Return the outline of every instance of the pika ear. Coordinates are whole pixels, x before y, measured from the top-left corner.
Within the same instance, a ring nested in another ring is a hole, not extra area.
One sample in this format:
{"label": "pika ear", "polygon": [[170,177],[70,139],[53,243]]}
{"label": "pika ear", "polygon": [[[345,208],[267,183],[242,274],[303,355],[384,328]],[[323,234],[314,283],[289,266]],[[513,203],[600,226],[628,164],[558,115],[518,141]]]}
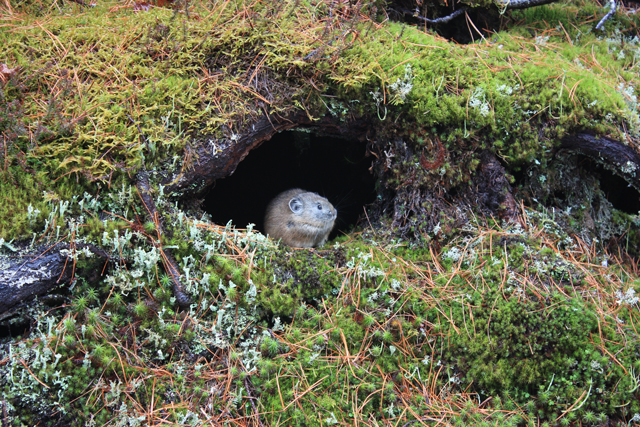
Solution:
{"label": "pika ear", "polygon": [[291,210],[294,214],[299,214],[301,213],[303,209],[303,205],[300,199],[296,197],[293,198],[289,200],[289,206]]}

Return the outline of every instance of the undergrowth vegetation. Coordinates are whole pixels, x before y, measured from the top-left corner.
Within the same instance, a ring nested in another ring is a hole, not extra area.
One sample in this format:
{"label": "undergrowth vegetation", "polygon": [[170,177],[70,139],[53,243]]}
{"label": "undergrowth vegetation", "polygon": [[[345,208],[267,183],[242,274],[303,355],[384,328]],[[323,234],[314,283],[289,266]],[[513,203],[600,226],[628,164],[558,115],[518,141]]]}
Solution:
{"label": "undergrowth vegetation", "polygon": [[[343,124],[364,116],[375,123],[381,186],[391,191],[435,188],[444,192],[468,182],[479,165],[478,152],[489,150],[503,160],[510,173],[545,169],[559,138],[576,129],[611,135],[632,145],[640,136],[637,94],[640,41],[621,30],[637,26],[637,16],[620,11],[606,35],[594,33],[586,20],[598,11],[592,4],[555,4],[512,13],[513,28],[462,47],[414,27],[387,21],[379,2],[286,1],[264,2],[237,0],[192,4],[189,10],[141,9],[129,3],[101,2],[91,9],[73,3],[7,2],[0,6],[0,136],[0,270],[8,267],[10,255],[49,250],[64,243],[76,275],[53,306],[47,300],[30,302],[13,317],[1,319],[3,329],[18,317],[30,320],[18,336],[5,336],[0,343],[0,406],[13,425],[282,425],[441,425],[550,426],[627,425],[640,421],[640,346],[638,339],[640,279],[635,261],[621,253],[606,254],[599,239],[627,234],[639,216],[627,214],[584,234],[576,212],[587,217],[589,209],[520,208],[520,223],[504,224],[467,215],[463,225],[441,212],[437,226],[421,228],[424,218],[410,218],[417,225],[410,239],[393,232],[390,218],[333,240],[318,250],[291,249],[271,241],[250,225],[245,229],[210,223],[208,216],[164,189],[193,168],[201,143],[215,155],[231,147],[264,114],[284,117],[301,112],[313,120],[328,116]],[[143,169],[152,175],[150,194],[162,217],[152,217],[133,181]],[[174,257],[189,307],[178,307],[166,254]],[[588,198],[570,201],[576,206],[605,198],[594,186]],[[109,255],[101,261],[92,246]],[[543,187],[547,174],[534,176]]]}
{"label": "undergrowth vegetation", "polygon": [[[371,229],[337,239],[321,250],[301,250],[277,246],[258,232],[214,225],[185,215],[160,196],[157,201],[172,223],[172,236],[162,247],[172,250],[183,272],[185,291],[193,301],[188,310],[179,310],[152,234],[156,224],[126,220],[127,210],[135,211],[133,192],[125,187],[118,194],[118,204],[88,196],[63,206],[48,202],[54,217],[72,214],[81,206],[88,220],[74,229],[75,239],[96,232],[112,257],[98,286],[77,275],[65,305],[51,308],[43,302],[28,308],[33,322],[26,337],[4,344],[0,384],[5,405],[16,425],[62,422],[74,425],[138,425],[162,422],[197,425],[237,420],[243,425],[272,425],[395,424],[413,421],[454,425],[596,425],[610,421],[616,424],[639,418],[640,346],[637,337],[639,279],[634,265],[629,266],[560,231],[548,216],[527,209],[521,213],[525,226],[471,223],[451,234],[442,249],[428,242],[403,242]],[[70,251],[79,272],[90,259],[90,251]],[[39,239],[46,242],[61,239],[51,227]],[[96,215],[109,209],[116,220],[95,221]]]}

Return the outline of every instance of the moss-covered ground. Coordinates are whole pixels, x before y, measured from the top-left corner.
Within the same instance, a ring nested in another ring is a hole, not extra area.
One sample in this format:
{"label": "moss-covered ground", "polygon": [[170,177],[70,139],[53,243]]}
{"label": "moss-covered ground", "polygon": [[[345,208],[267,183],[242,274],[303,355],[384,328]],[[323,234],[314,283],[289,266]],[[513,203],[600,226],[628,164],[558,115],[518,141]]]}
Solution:
{"label": "moss-covered ground", "polygon": [[[578,217],[542,207],[521,208],[522,224],[503,225],[470,217],[465,226],[430,230],[420,239],[405,240],[385,231],[391,221],[338,238],[316,251],[281,247],[254,230],[217,225],[184,209],[156,183],[152,191],[167,233],[159,235],[132,182],[140,169],[188,174],[192,141],[199,135],[210,135],[213,141],[232,143],[261,115],[306,111],[310,117],[333,116],[341,120],[367,116],[379,121],[377,143],[402,140],[419,152],[438,136],[449,154],[434,172],[416,169],[418,158],[392,158],[383,177],[387,188],[437,185],[446,190],[467,182],[478,163],[475,153],[485,148],[499,155],[510,173],[534,164],[543,171],[560,136],[580,129],[609,135],[633,145],[640,135],[637,95],[640,41],[631,35],[638,27],[638,16],[622,8],[600,34],[591,29],[603,12],[595,3],[565,2],[512,13],[504,30],[470,45],[456,45],[416,27],[386,21],[380,4],[358,2],[352,7],[329,1],[219,1],[189,5],[189,10],[137,7],[127,2],[101,2],[89,9],[72,2],[6,1],[0,7],[0,256],[14,251],[13,238],[32,248],[58,243],[92,243],[111,255],[100,272],[88,270],[90,251],[70,251],[78,273],[59,306],[35,301],[20,314],[31,321],[23,336],[4,337],[0,349],[0,405],[10,425],[408,425],[626,425],[640,421],[640,358],[637,263],[620,253],[607,254],[593,234],[582,235]],[[192,306],[179,310],[160,248],[172,251]],[[637,215],[619,215],[615,228],[637,227]]]}
{"label": "moss-covered ground", "polygon": [[[154,223],[142,224],[122,220],[101,235],[102,244],[117,261],[98,285],[78,276],[65,305],[52,307],[43,302],[31,306],[28,313],[33,320],[28,336],[5,342],[0,367],[0,389],[13,425],[147,425],[163,424],[218,425],[232,421],[240,425],[399,425],[418,420],[425,425],[595,425],[610,422],[617,426],[639,417],[640,359],[638,296],[640,283],[635,267],[565,234],[547,215],[525,209],[522,214],[527,226],[515,225],[504,228],[471,223],[451,234],[442,248],[423,242],[406,243],[369,230],[342,237],[318,251],[280,247],[253,230],[235,230],[192,219],[175,209],[168,217],[174,225],[172,239],[164,247],[173,249],[185,277],[185,292],[194,300],[188,311],[178,309],[153,236]],[[91,218],[104,209],[98,199],[75,200]],[[74,255],[80,272],[88,258],[80,252]],[[169,203],[160,206],[171,212]]]}

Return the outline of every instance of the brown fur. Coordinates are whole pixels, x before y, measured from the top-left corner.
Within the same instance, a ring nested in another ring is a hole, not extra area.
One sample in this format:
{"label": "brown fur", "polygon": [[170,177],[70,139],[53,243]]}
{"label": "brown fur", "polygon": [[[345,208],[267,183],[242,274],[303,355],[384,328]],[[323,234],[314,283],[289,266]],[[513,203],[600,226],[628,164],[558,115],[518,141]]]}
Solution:
{"label": "brown fur", "polygon": [[330,232],[333,228],[337,214],[336,210],[327,199],[315,193],[296,188],[281,193],[272,200],[267,207],[265,218],[265,231],[272,239],[279,239],[288,246],[302,248],[309,248],[323,245],[326,241]]}

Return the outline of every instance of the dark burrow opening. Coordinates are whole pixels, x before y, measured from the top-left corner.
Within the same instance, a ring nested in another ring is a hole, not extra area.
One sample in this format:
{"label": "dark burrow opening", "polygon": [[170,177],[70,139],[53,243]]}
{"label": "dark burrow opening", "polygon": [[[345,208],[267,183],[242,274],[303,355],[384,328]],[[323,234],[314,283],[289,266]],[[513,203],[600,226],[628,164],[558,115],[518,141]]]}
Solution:
{"label": "dark burrow opening", "polygon": [[366,145],[359,141],[317,135],[301,130],[280,132],[248,154],[231,176],[217,181],[205,197],[202,207],[216,224],[225,225],[230,219],[236,227],[244,228],[251,223],[255,224],[257,229],[264,232],[263,220],[266,207],[269,201],[283,191],[296,187],[315,192],[325,197],[336,207],[338,214],[335,227],[329,239],[348,232],[360,220],[365,219],[365,207],[374,202],[376,197],[376,178],[369,170],[374,159],[366,156]]}
{"label": "dark burrow opening", "polygon": [[[622,212],[632,215],[638,214],[640,210],[640,193],[623,178],[587,156],[576,154],[566,156],[559,156],[556,163],[552,163],[548,165],[549,170],[554,170],[553,180],[560,178],[561,182],[551,181],[536,185],[536,181],[541,181],[541,177],[546,177],[547,171],[534,169],[528,170],[512,171],[515,181],[515,187],[520,188],[520,194],[528,204],[538,203],[538,198],[548,207],[552,206],[559,207],[563,209],[575,203],[590,200],[591,196],[584,194],[585,188],[597,187],[614,208]],[[539,187],[547,187],[550,191],[550,199],[545,202],[545,192]]]}
{"label": "dark burrow opening", "polygon": [[623,178],[613,173],[598,163],[586,158],[584,160],[584,166],[588,170],[594,171],[599,180],[600,188],[608,201],[612,204],[614,208],[631,215],[639,214],[640,208],[640,193],[634,188]]}
{"label": "dark burrow opening", "polygon": [[501,29],[504,20],[509,18],[502,15],[496,6],[466,8],[462,2],[456,0],[452,2],[430,7],[426,5],[418,9],[417,14],[426,18],[435,20],[448,17],[456,11],[463,10],[465,11],[448,21],[436,24],[425,22],[415,16],[416,10],[416,3],[412,0],[395,0],[388,3],[387,8],[388,15],[391,20],[416,26],[426,32],[430,30],[442,37],[460,44],[469,44],[481,39],[489,37]]}
{"label": "dark burrow opening", "polygon": [[0,322],[0,340],[7,338],[23,337],[29,332],[30,328],[30,324],[28,320],[17,318],[19,317],[11,317]]}

